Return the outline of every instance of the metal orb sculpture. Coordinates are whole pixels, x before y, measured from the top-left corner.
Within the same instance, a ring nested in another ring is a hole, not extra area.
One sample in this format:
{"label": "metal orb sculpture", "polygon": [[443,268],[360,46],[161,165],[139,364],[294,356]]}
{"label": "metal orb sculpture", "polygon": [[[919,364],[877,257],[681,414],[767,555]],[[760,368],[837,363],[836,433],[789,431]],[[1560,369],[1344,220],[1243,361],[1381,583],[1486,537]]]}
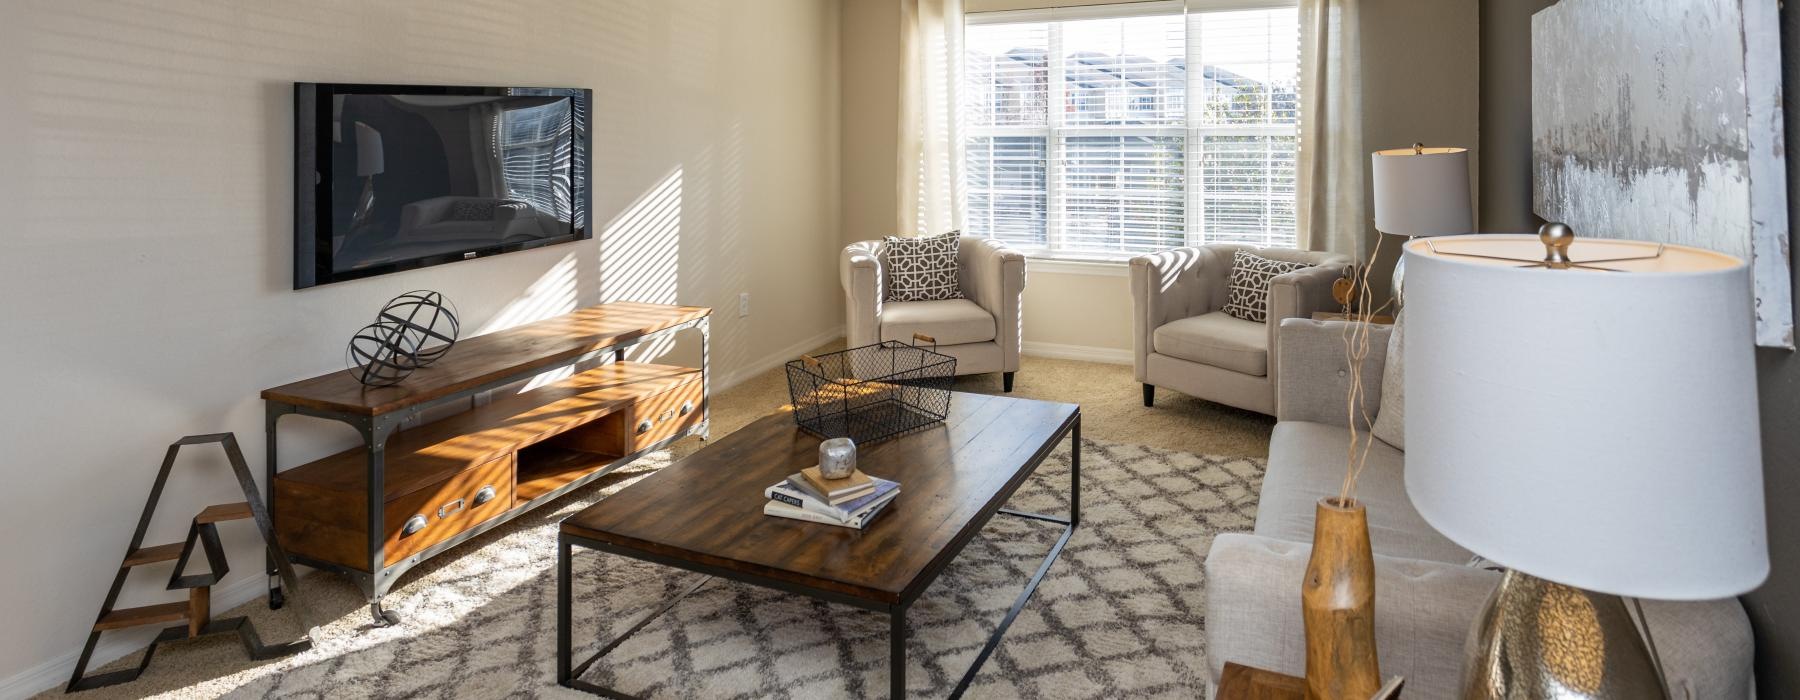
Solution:
{"label": "metal orb sculpture", "polygon": [[362,328],[352,337],[347,348],[347,362],[358,381],[369,387],[387,387],[397,385],[420,366],[415,359],[419,348],[405,326],[392,322],[378,321]]}
{"label": "metal orb sculpture", "polygon": [[460,326],[454,307],[441,293],[421,290],[400,295],[389,301],[379,313],[375,322],[359,330],[352,338],[347,348],[346,361],[357,380],[369,387],[388,387],[397,385],[417,369],[428,366],[448,353],[458,339]]}
{"label": "metal orb sculpture", "polygon": [[459,337],[460,325],[454,306],[440,292],[420,290],[399,295],[387,303],[377,317],[377,322],[395,323],[404,328],[413,349],[411,355],[417,367],[428,366],[448,353]]}

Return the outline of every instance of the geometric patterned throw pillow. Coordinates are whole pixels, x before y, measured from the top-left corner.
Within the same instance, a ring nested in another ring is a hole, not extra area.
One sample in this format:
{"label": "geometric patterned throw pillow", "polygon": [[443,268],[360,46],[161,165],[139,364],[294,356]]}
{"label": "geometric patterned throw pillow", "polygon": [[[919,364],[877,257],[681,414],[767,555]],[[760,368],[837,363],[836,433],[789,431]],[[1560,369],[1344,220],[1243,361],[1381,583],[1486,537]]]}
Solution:
{"label": "geometric patterned throw pillow", "polygon": [[965,298],[958,284],[958,264],[957,260],[960,232],[954,231],[937,236],[908,238],[887,236],[883,260],[887,278],[886,302],[928,301]]}
{"label": "geometric patterned throw pillow", "polygon": [[1311,267],[1307,264],[1270,259],[1247,251],[1239,250],[1234,253],[1229,283],[1227,302],[1223,310],[1229,315],[1249,321],[1261,323],[1266,322],[1269,291],[1272,279],[1279,275]]}

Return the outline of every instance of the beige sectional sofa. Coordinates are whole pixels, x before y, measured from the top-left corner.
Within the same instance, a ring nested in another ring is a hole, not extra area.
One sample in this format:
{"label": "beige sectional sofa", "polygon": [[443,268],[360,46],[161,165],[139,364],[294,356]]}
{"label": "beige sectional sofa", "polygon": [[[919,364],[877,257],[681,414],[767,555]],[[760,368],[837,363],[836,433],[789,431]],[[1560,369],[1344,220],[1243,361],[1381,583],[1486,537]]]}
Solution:
{"label": "beige sectional sofa", "polygon": [[[1222,534],[1213,541],[1206,564],[1208,591],[1206,625],[1210,669],[1215,688],[1226,661],[1302,676],[1305,659],[1299,589],[1313,534],[1314,503],[1336,493],[1344,474],[1348,434],[1345,398],[1351,375],[1343,345],[1344,323],[1289,319],[1281,323],[1278,351],[1282,372],[1277,416],[1253,534]],[[1405,695],[1410,698],[1457,698],[1464,648],[1475,619],[1501,575],[1470,564],[1473,555],[1433,530],[1413,508],[1404,488],[1405,452],[1377,441],[1359,481],[1357,496],[1366,504],[1376,565],[1376,636],[1383,675],[1406,675]],[[1737,599],[1691,603],[1644,601],[1645,614],[1665,666],[1673,699],[1742,699],[1754,697],[1752,629]],[[1389,328],[1375,326],[1363,370],[1369,405],[1379,405]]]}

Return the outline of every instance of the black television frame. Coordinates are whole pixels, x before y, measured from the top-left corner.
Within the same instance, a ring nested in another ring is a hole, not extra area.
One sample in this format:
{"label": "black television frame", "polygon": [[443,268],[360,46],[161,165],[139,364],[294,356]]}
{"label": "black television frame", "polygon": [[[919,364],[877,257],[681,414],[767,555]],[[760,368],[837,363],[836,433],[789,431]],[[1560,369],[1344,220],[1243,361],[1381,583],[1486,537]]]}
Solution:
{"label": "black television frame", "polygon": [[[575,88],[490,87],[295,82],[294,87],[294,290],[571,242],[591,238],[590,215],[592,89]],[[359,269],[339,272],[333,270],[330,220],[332,153],[318,148],[319,125],[331,125],[334,95],[402,95],[509,96],[522,91],[535,95],[563,96],[572,98],[574,154],[571,176],[571,234],[532,241],[466,249]]]}

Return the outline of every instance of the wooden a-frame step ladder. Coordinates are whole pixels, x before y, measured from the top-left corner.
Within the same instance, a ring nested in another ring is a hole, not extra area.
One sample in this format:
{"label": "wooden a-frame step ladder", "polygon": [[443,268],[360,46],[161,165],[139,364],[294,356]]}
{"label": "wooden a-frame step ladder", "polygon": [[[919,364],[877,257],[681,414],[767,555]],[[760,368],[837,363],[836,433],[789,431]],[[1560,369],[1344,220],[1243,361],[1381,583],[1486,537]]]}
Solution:
{"label": "wooden a-frame step ladder", "polygon": [[[211,589],[230,571],[217,530],[218,523],[249,519],[254,520],[286,588],[297,604],[303,626],[309,622],[293,568],[275,537],[271,521],[233,433],[187,436],[169,446],[135,531],[64,692],[73,692],[133,681],[149,666],[158,646],[165,642],[236,632],[250,658],[261,660],[298,653],[311,647],[309,636],[290,642],[265,646],[246,617],[213,620],[211,613]],[[217,444],[223,448],[244,494],[245,501],[206,507],[192,518],[185,541],[144,547],[145,535],[177,455],[183,446]],[[182,623],[164,628],[135,667],[88,676],[85,671],[103,631],[170,623]],[[174,561],[166,589],[187,591],[187,600],[129,608],[113,607],[132,569]],[[209,571],[201,574],[183,574],[197,550],[206,558]]]}

